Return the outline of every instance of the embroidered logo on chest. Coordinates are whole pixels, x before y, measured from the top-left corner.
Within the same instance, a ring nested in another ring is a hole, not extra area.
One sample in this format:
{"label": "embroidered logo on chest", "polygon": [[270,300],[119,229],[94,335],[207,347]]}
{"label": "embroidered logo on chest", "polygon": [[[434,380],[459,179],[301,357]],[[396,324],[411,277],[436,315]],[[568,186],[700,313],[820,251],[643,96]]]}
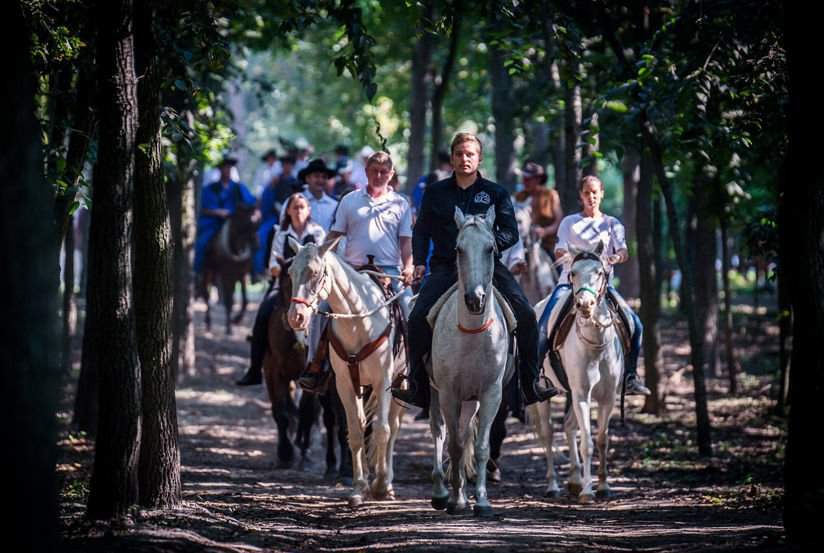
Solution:
{"label": "embroidered logo on chest", "polygon": [[477,193],[474,197],[474,203],[483,204],[487,205],[491,203],[491,196],[486,192],[482,191]]}

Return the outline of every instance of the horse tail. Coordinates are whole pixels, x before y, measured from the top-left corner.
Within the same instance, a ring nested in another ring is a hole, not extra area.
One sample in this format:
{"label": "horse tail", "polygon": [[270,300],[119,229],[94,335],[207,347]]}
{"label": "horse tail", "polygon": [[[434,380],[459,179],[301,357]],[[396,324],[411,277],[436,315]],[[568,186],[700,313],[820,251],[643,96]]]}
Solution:
{"label": "horse tail", "polygon": [[375,441],[373,438],[373,425],[376,418],[378,407],[378,395],[373,389],[367,392],[368,396],[365,398],[364,415],[364,442],[368,467],[373,467],[377,466],[377,449]]}
{"label": "horse tail", "polygon": [[477,409],[468,424],[464,437],[463,450],[461,462],[464,470],[464,473],[468,479],[474,478],[476,475],[475,450],[475,443],[479,428],[479,418]]}

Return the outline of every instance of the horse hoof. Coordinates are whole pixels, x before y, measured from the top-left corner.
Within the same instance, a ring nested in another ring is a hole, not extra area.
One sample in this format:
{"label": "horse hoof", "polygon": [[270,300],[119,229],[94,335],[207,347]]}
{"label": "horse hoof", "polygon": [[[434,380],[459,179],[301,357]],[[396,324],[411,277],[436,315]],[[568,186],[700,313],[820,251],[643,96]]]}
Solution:
{"label": "horse hoof", "polygon": [[491,517],[493,514],[493,510],[491,506],[487,505],[482,505],[476,504],[473,508],[474,515],[477,517]]}
{"label": "horse hoof", "polygon": [[431,506],[436,510],[443,510],[447,508],[448,500],[448,495],[443,497],[431,497]]}
{"label": "horse hoof", "polygon": [[607,499],[611,497],[612,493],[610,489],[598,489],[596,492],[596,497],[600,499]]}
{"label": "horse hoof", "polygon": [[553,499],[556,499],[560,497],[560,490],[556,489],[549,489],[551,490],[546,490],[545,495],[545,497]]}
{"label": "horse hoof", "polygon": [[567,488],[568,491],[570,495],[579,495],[582,490],[583,489],[581,485],[576,483],[568,483]]}
{"label": "horse hoof", "polygon": [[583,494],[579,495],[579,503],[584,504],[590,504],[594,502],[594,495],[590,493],[591,494]]}
{"label": "horse hoof", "polygon": [[349,497],[348,502],[350,509],[356,509],[362,507],[364,502],[363,496],[359,495],[354,495]]}
{"label": "horse hoof", "polygon": [[467,509],[467,505],[458,505],[454,503],[448,503],[446,509],[447,514],[452,515],[460,515],[464,513]]}

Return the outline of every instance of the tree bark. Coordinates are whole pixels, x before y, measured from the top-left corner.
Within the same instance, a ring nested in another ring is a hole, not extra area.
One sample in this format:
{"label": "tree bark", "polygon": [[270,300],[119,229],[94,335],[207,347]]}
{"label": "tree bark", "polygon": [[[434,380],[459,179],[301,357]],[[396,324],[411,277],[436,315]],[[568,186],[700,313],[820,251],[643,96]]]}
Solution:
{"label": "tree bark", "polygon": [[426,119],[429,96],[428,72],[431,59],[434,40],[432,34],[427,31],[433,18],[433,1],[425,1],[423,7],[419,28],[421,33],[416,42],[412,58],[410,90],[410,126],[409,147],[407,157],[407,183],[410,194],[425,170],[425,160],[424,149],[426,129]]}
{"label": "tree bark", "polygon": [[789,113],[789,149],[781,180],[781,218],[779,222],[781,246],[781,264],[788,268],[784,275],[791,280],[788,286],[791,296],[793,324],[793,339],[789,390],[791,406],[789,420],[785,464],[784,525],[790,543],[812,545],[821,543],[820,513],[824,512],[824,485],[816,478],[810,478],[820,469],[819,450],[821,393],[824,389],[824,356],[819,352],[824,331],[824,219],[820,216],[824,208],[824,166],[808,163],[819,156],[817,141],[809,140],[809,130],[819,128],[824,121],[824,114],[818,106],[820,98],[814,83],[815,74],[809,70],[816,62],[817,52],[806,43],[806,37],[815,36],[819,21],[799,4],[787,4],[785,33],[789,67],[790,108]]}
{"label": "tree bark", "polygon": [[705,370],[710,374],[718,377],[717,349],[719,307],[716,265],[717,254],[716,224],[715,186],[714,181],[718,176],[706,174],[708,169],[704,168],[698,174],[693,192],[696,202],[696,220],[694,245],[694,258],[690,268],[693,272],[695,310],[701,336]]}
{"label": "tree bark", "polygon": [[514,191],[515,179],[515,154],[514,150],[515,124],[515,107],[512,95],[512,80],[504,64],[505,60],[505,52],[493,43],[488,50],[489,70],[492,88],[492,112],[495,123],[495,155],[496,181],[510,191]]}
{"label": "tree bark", "polygon": [[24,20],[20,2],[3,2],[0,9],[7,45],[4,58],[8,75],[0,86],[0,100],[4,108],[0,117],[0,186],[4,201],[0,202],[0,238],[3,242],[3,262],[0,266],[0,310],[2,314],[0,350],[3,366],[0,376],[0,387],[5,395],[2,404],[3,423],[0,439],[5,446],[3,468],[9,482],[3,496],[12,508],[6,516],[5,549],[17,551],[54,551],[57,546],[57,487],[55,470],[57,434],[56,414],[60,385],[58,294],[59,270],[57,261],[59,238],[51,211],[55,192],[44,176],[40,126],[35,116],[37,76],[31,61],[31,30]]}
{"label": "tree bark", "polygon": [[738,393],[737,380],[738,367],[734,352],[733,341],[733,320],[731,308],[732,304],[732,296],[729,277],[730,269],[729,237],[728,230],[728,216],[723,207],[720,211],[719,223],[721,236],[722,254],[722,280],[724,296],[724,312],[722,320],[722,330],[724,335],[725,361],[729,383],[729,393],[733,395]]}
{"label": "tree bark", "polygon": [[131,0],[100,1],[95,12],[99,23],[97,57],[100,127],[100,137],[93,193],[94,210],[90,232],[91,263],[89,269],[88,318],[94,320],[95,332],[92,355],[99,374],[99,420],[87,515],[92,519],[108,519],[124,515],[138,500],[137,464],[141,438],[140,369],[136,349],[134,312],[132,298],[132,204],[137,118],[136,79],[133,52],[133,4]]}
{"label": "tree bark", "polygon": [[[173,327],[172,350],[172,366],[176,381],[185,376],[195,376],[195,346],[193,316],[192,293],[193,282],[192,273],[194,244],[196,233],[196,195],[195,162],[191,157],[191,152],[187,144],[179,143],[176,147],[177,164],[174,178],[168,184],[168,200],[172,235],[173,277],[173,300],[172,315]],[[193,113],[182,106],[178,112],[193,125]]]}
{"label": "tree bark", "polygon": [[[630,261],[616,266],[616,275],[620,281],[619,290],[625,298],[638,298],[640,293],[640,281],[639,266],[641,262],[638,256],[638,244],[636,228],[639,180],[640,176],[640,156],[638,151],[633,149],[626,149],[622,161],[623,187],[623,200],[622,221],[625,227],[627,243],[630,255]],[[648,227],[647,231],[651,231],[652,226],[649,218],[652,216],[652,195],[650,190],[650,197],[643,202],[650,211],[646,214]]]}
{"label": "tree bark", "polygon": [[685,308],[688,324],[690,344],[690,358],[693,370],[695,393],[696,423],[696,437],[700,455],[707,457],[712,455],[711,429],[708,411],[705,376],[703,365],[703,343],[693,302],[695,288],[692,270],[688,265],[680,232],[681,227],[674,200],[674,195],[671,181],[666,176],[663,153],[658,139],[657,130],[648,117],[646,109],[641,109],[640,114],[640,129],[646,146],[649,150],[655,173],[664,196],[670,237],[682,277],[682,286],[683,294],[681,301]]}
{"label": "tree bark", "polygon": [[[646,399],[643,409],[644,413],[660,414],[663,404],[659,391],[662,363],[660,348],[660,331],[659,327],[660,311],[660,265],[656,255],[655,234],[654,225],[660,224],[660,217],[654,217],[653,182],[653,168],[647,152],[642,152],[638,172],[636,201],[638,205],[633,210],[636,217],[638,233],[638,258],[636,264],[639,269],[639,274],[641,305],[640,314],[644,327],[644,335],[643,339],[645,378],[646,383],[652,392]],[[638,159],[637,151],[634,156]]]}
{"label": "tree bark", "polygon": [[162,170],[161,123],[161,96],[162,74],[156,41],[152,30],[153,10],[146,0],[140,0],[137,8],[135,58],[139,74],[138,99],[140,108],[135,159],[135,273],[137,277],[134,283],[136,332],[141,371],[142,393],[142,419],[139,467],[139,501],[144,507],[167,508],[179,504],[181,497],[180,460],[175,394],[175,381],[172,364],[172,340],[171,227]]}
{"label": "tree bark", "polygon": [[599,116],[597,112],[593,111],[590,116],[588,130],[584,147],[583,157],[586,161],[585,165],[582,169],[582,175],[591,176],[598,176],[597,161],[597,156],[600,150]]}
{"label": "tree bark", "polygon": [[443,105],[453,71],[459,45],[462,16],[462,9],[461,2],[457,1],[452,9],[452,22],[448,52],[439,76],[435,83],[431,102],[432,114],[430,159],[429,170],[434,172],[438,163],[438,153],[442,149],[443,129]]}
{"label": "tree bark", "polygon": [[574,213],[579,211],[578,185],[582,175],[580,164],[581,160],[581,149],[579,145],[582,117],[581,87],[578,78],[580,71],[580,63],[575,60],[567,60],[565,63],[568,73],[563,85],[565,105],[564,111],[565,175],[566,179],[564,185],[559,192],[564,213]]}
{"label": "tree bark", "polygon": [[70,217],[63,243],[64,254],[63,271],[63,289],[61,317],[62,321],[61,330],[61,370],[64,376],[68,377],[72,370],[72,338],[75,333],[76,323],[76,307],[74,299],[74,291],[75,269],[74,265],[75,243],[75,230],[73,224],[73,217]]}

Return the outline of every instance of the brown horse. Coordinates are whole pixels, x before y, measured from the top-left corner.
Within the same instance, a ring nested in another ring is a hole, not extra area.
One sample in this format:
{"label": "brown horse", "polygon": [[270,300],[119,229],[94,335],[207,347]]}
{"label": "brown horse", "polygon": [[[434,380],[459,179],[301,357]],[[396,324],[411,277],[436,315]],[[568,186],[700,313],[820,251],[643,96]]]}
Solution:
{"label": "brown horse", "polygon": [[[231,335],[231,323],[238,324],[242,320],[248,304],[245,278],[246,274],[251,274],[252,268],[253,251],[257,246],[255,207],[238,202],[235,210],[209,245],[204,262],[203,280],[199,295],[204,298],[206,305],[205,321],[207,329],[211,331],[211,320],[209,302],[209,289],[212,284],[217,286],[220,299],[226,310],[226,334]],[[239,281],[241,286],[242,302],[240,311],[232,318],[234,288]]]}
{"label": "brown horse", "polygon": [[296,442],[301,451],[301,466],[308,462],[307,453],[311,440],[311,430],[322,405],[324,423],[326,430],[326,475],[331,478],[338,474],[338,465],[335,452],[335,442],[337,437],[342,457],[339,475],[346,479],[352,476],[351,459],[348,454],[347,436],[342,405],[337,395],[333,380],[322,397],[309,393],[301,394],[299,405],[295,406],[292,391],[292,383],[297,381],[306,363],[306,348],[286,321],[286,313],[290,304],[282,299],[291,297],[291,280],[285,267],[279,278],[280,303],[274,310],[268,322],[267,349],[264,358],[263,373],[270,402],[272,415],[278,430],[277,468],[289,468],[294,462],[294,447],[288,431],[297,419]]}

